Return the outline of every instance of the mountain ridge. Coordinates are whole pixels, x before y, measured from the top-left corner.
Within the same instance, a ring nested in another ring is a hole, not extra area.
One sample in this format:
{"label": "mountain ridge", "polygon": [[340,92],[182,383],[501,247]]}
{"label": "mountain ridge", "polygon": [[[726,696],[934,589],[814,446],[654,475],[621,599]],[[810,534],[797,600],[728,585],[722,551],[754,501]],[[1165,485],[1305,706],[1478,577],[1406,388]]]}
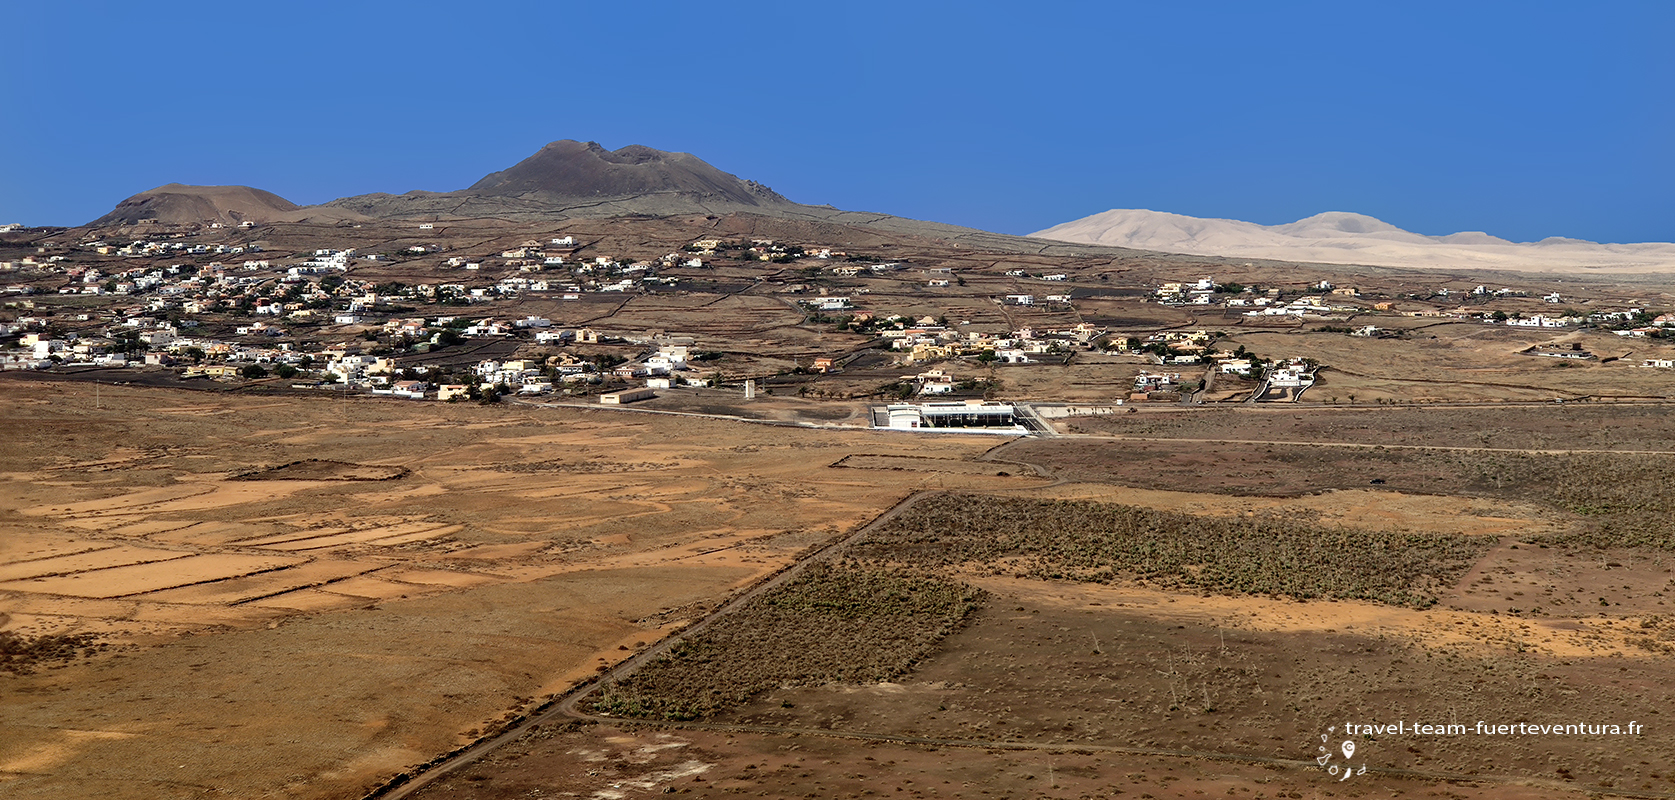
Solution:
{"label": "mountain ridge", "polygon": [[[87,225],[96,228],[155,220],[165,225],[239,221],[332,223],[350,221],[432,222],[478,220],[549,223],[563,220],[620,217],[693,217],[711,220],[732,214],[772,219],[782,229],[844,227],[889,236],[913,236],[1001,252],[1041,254],[1117,254],[1117,249],[1048,241],[878,213],[796,203],[760,183],[723,172],[691,154],[666,152],[635,144],[611,151],[596,143],[562,140],[550,143],[511,167],[490,173],[464,189],[445,192],[414,190],[399,194],[378,192],[346,197],[311,206],[296,206],[276,195],[247,187],[188,187],[172,185],[175,194],[198,195],[193,204],[182,203],[183,212],[165,220],[152,215],[112,212]],[[270,196],[273,208],[251,215],[229,200],[233,190]],[[129,205],[149,192],[123,202]]]}

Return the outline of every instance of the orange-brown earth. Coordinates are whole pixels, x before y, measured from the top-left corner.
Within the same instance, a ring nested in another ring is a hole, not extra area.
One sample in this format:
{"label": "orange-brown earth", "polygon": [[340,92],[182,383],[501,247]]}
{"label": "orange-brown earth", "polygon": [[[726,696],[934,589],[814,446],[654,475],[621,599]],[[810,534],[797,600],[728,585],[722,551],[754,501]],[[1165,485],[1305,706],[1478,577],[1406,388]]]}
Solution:
{"label": "orange-brown earth", "polygon": [[8,415],[0,422],[0,631],[27,638],[92,633],[106,649],[68,663],[43,663],[27,674],[0,674],[0,786],[12,797],[353,796],[470,738],[662,636],[810,547],[865,521],[923,485],[987,488],[1039,478],[829,469],[851,453],[969,459],[997,443],[992,437],[900,438],[878,433],[811,431],[700,419],[571,409],[270,398],[164,390],[7,382]]}

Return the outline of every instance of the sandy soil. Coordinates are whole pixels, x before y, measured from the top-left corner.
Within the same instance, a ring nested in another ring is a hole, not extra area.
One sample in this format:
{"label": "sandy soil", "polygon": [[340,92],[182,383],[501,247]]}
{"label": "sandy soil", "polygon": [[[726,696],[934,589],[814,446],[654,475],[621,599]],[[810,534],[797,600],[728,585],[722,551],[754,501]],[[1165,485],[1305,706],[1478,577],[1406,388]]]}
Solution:
{"label": "sandy soil", "polygon": [[752,796],[838,798],[893,796],[920,798],[1050,798],[1068,800],[1097,797],[1174,798],[1230,797],[1237,798],[1424,797],[1439,796],[1488,800],[1578,796],[1562,788],[1459,781],[1440,787],[1434,782],[1372,772],[1341,782],[1317,768],[1235,762],[1210,762],[1159,755],[1101,751],[1083,747],[1049,751],[906,744],[805,735],[645,729],[587,725],[544,728],[418,797],[482,799],[569,796],[601,800],[668,794],[694,798]]}
{"label": "sandy soil", "polygon": [[[11,797],[354,796],[616,661],[814,545],[875,515],[916,488],[934,484],[986,489],[1025,478],[828,468],[852,452],[960,460],[995,446],[993,438],[906,438],[866,432],[822,432],[602,411],[265,398],[103,387],[99,403],[73,383],[10,383],[0,466],[0,629],[24,635],[91,632],[116,648],[106,655],[24,675],[0,675],[0,716],[9,721],[0,748],[0,784]],[[230,480],[309,459],[355,467],[312,468],[307,480]]]}
{"label": "sandy soil", "polygon": [[[718,721],[799,729],[812,728],[987,743],[1015,742],[1058,747],[1144,747],[1261,759],[1309,759],[1315,737],[1347,721],[1376,720],[1494,722],[1648,724],[1645,735],[1552,737],[1388,735],[1361,739],[1361,755],[1373,769],[1403,769],[1431,773],[1433,787],[1452,775],[1491,776],[1517,783],[1611,786],[1645,779],[1639,763],[1665,764],[1675,738],[1656,712],[1671,700],[1658,660],[1626,655],[1618,635],[1615,647],[1595,648],[1579,633],[1455,612],[1422,612],[1356,603],[1289,604],[1011,579],[977,579],[995,595],[983,613],[900,684],[781,689]],[[1305,788],[1325,777],[1300,770],[1274,777],[1292,788]],[[1675,775],[1651,781],[1651,788],[1668,791]],[[1212,758],[1194,772],[1215,772]]]}
{"label": "sandy soil", "polygon": [[1621,404],[1613,403],[1552,404],[1544,403],[1502,406],[1451,407],[1348,405],[1303,408],[1271,405],[1189,409],[1150,407],[1136,413],[1099,418],[1083,417],[1068,420],[1079,432],[1182,439],[1225,438],[1273,442],[1343,442],[1356,444],[1550,450],[1557,449],[1675,452],[1675,417],[1664,403]]}

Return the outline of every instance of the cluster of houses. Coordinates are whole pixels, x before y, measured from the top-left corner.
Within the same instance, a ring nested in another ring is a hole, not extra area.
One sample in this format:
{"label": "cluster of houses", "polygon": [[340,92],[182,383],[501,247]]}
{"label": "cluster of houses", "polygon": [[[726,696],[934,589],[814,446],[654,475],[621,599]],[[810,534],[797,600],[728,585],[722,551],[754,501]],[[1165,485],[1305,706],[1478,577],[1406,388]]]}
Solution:
{"label": "cluster of houses", "polygon": [[[245,260],[240,264],[212,262],[204,266],[178,264],[165,267],[153,266],[107,272],[96,267],[64,264],[67,257],[61,254],[39,259],[31,255],[15,262],[0,263],[0,271],[32,270],[63,275],[67,280],[57,293],[100,295],[153,295],[195,302],[194,314],[221,310],[213,300],[235,289],[262,309],[259,313],[282,314],[317,310],[307,303],[343,295],[337,290],[293,292],[299,284],[319,285],[318,276],[344,277],[357,260],[387,260],[383,254],[358,254],[355,249],[325,249],[297,255],[283,263],[266,260]],[[530,292],[559,292],[562,299],[579,299],[582,292],[626,292],[644,285],[673,285],[677,279],[656,277],[657,263],[670,264],[684,261],[680,254],[669,254],[657,262],[624,263],[606,256],[583,262],[565,259],[578,246],[573,236],[564,236],[546,242],[530,241],[502,253],[503,265],[514,273],[495,282],[472,286],[461,283],[402,287],[394,299],[460,303],[480,302]],[[158,258],[173,255],[233,255],[261,252],[259,246],[148,241],[137,241],[122,246],[93,241],[79,247],[102,255]],[[477,272],[483,263],[453,256],[444,265]],[[413,245],[397,255],[422,255],[442,249],[434,245]],[[22,284],[5,287],[9,293],[28,294],[38,289]],[[352,301],[334,309],[354,313],[364,310]],[[530,274],[556,269],[569,273],[561,278]],[[283,295],[289,303],[263,302]],[[690,266],[697,260],[683,259]]]}
{"label": "cluster of houses", "polygon": [[[1303,358],[1292,358],[1270,363],[1260,361],[1244,353],[1242,349],[1233,351],[1212,349],[1217,334],[1202,330],[1167,331],[1152,335],[1143,340],[1130,340],[1113,343],[1118,352],[1144,353],[1157,367],[1204,364],[1216,374],[1258,379],[1263,382],[1263,391],[1268,388],[1300,390],[1313,384],[1315,366]],[[1146,400],[1154,393],[1167,393],[1179,391],[1183,373],[1145,369],[1135,375],[1129,400]]]}
{"label": "cluster of houses", "polygon": [[1535,314],[1527,317],[1510,317],[1504,321],[1505,325],[1513,327],[1540,328],[1562,328],[1581,323],[1585,318],[1575,316],[1563,317],[1553,317],[1541,314]]}
{"label": "cluster of houses", "polygon": [[[1262,307],[1243,312],[1247,316],[1255,317],[1278,316],[1302,317],[1309,316],[1324,316],[1336,313],[1352,313],[1365,310],[1354,306],[1332,305],[1327,298],[1319,295],[1303,295],[1285,303],[1280,303],[1271,298],[1261,297],[1252,299],[1251,304]],[[1234,305],[1238,298],[1229,301],[1229,305]]]}
{"label": "cluster of houses", "polygon": [[1173,282],[1161,284],[1156,291],[1157,302],[1172,305],[1209,305],[1213,302],[1216,286],[1212,277],[1207,276],[1192,283]]}
{"label": "cluster of houses", "polygon": [[[67,263],[66,255],[32,256],[0,264],[0,270],[61,277],[58,294],[118,295],[134,297],[140,305],[111,309],[73,321],[107,322],[107,327],[140,330],[139,336],[110,337],[109,333],[45,335],[45,323],[27,317],[0,330],[0,336],[17,335],[21,341],[0,360],[5,368],[42,368],[61,363],[90,363],[109,366],[133,363],[169,364],[190,350],[194,362],[286,363],[302,357],[286,345],[270,346],[241,339],[271,340],[286,335],[286,327],[264,319],[281,318],[295,324],[353,326],[414,342],[435,342],[447,326],[466,336],[510,335],[519,327],[548,327],[535,316],[514,322],[483,320],[455,327],[448,316],[429,322],[421,318],[391,316],[391,310],[419,303],[465,305],[533,292],[560,292],[559,299],[579,299],[583,291],[622,292],[650,283],[672,283],[655,275],[655,266],[648,262],[627,264],[603,256],[586,263],[565,261],[578,244],[568,235],[544,243],[530,242],[501,254],[518,272],[491,284],[381,285],[348,277],[354,262],[384,256],[359,254],[355,249],[317,249],[282,261],[252,260],[112,269],[108,266]],[[122,246],[101,241],[85,242],[78,247],[104,256],[165,258],[171,255],[232,255],[259,252],[261,247],[140,240]],[[257,321],[239,322],[221,339],[186,336],[183,329],[199,325],[191,316],[209,314],[256,317]],[[43,291],[38,281],[4,287],[7,294],[28,295]],[[525,273],[561,266],[571,274],[559,280]],[[440,247],[420,245],[408,249],[408,255],[432,252]],[[471,267],[481,265],[454,258],[449,265]],[[41,336],[22,342],[33,326]],[[556,335],[542,331],[541,339],[553,340]],[[680,258],[672,253],[664,264]]]}
{"label": "cluster of houses", "polygon": [[1104,330],[1088,323],[1080,323],[1067,329],[1038,331],[1027,326],[1006,334],[969,331],[963,333],[943,325],[935,318],[927,316],[911,320],[904,317],[891,317],[885,321],[892,326],[880,332],[892,348],[903,353],[896,361],[903,365],[970,356],[992,357],[995,362],[1006,364],[1027,364],[1046,356],[1092,348],[1092,343],[1104,334]]}
{"label": "cluster of houses", "polygon": [[[282,258],[258,257],[261,247],[145,240],[120,245],[96,240],[77,247],[114,259],[87,265],[47,252],[0,264],[0,270],[55,277],[3,287],[23,313],[31,310],[29,294],[119,295],[118,305],[66,318],[26,313],[0,325],[0,368],[45,368],[61,364],[180,366],[205,377],[248,376],[250,367],[287,368],[336,386],[355,387],[400,397],[454,399],[490,389],[536,395],[576,381],[601,382],[610,377],[664,387],[691,381],[690,340],[648,340],[645,354],[607,369],[565,354],[542,360],[485,360],[470,370],[469,382],[420,381],[424,368],[401,368],[390,356],[362,352],[356,335],[421,352],[455,338],[523,335],[541,344],[598,343],[596,330],[556,328],[550,319],[532,314],[509,318],[415,315],[416,305],[463,306],[531,294],[543,299],[580,300],[587,293],[629,292],[671,285],[678,279],[658,276],[659,268],[704,266],[703,257],[725,247],[763,262],[808,257],[830,260],[847,254],[755,239],[747,246],[706,239],[655,260],[627,261],[604,256],[579,260],[574,236],[522,241],[493,255],[447,257],[445,266],[472,274],[492,265],[497,276],[409,286],[355,279],[355,264],[390,256],[327,247]],[[809,310],[853,312],[848,321],[883,338],[901,366],[968,357],[999,364],[1027,364],[1095,348],[1107,332],[1089,322],[1045,331],[1026,326],[1003,332],[977,332],[932,316],[882,316],[854,308],[851,295],[834,292],[799,301]],[[1113,349],[1146,352],[1159,372],[1142,371],[1132,390],[1141,395],[1178,388],[1181,375],[1166,368],[1208,363],[1216,373],[1258,378],[1275,388],[1303,389],[1314,381],[1310,365],[1297,359],[1266,366],[1240,354],[1213,351],[1215,335],[1200,330],[1159,332],[1134,347],[1126,339]],[[1220,286],[1207,277],[1159,285],[1154,300],[1169,305],[1223,305],[1252,317],[1302,317],[1367,312],[1366,304],[1346,305],[1360,291],[1322,281],[1300,296],[1283,298],[1280,291]],[[1661,336],[1675,325],[1675,313],[1654,317],[1638,308],[1578,315],[1485,313],[1478,308],[1399,313],[1485,318],[1514,327],[1553,328],[1590,324],[1627,336]],[[943,395],[956,391],[959,381],[940,368],[915,375],[918,394]],[[990,298],[1009,307],[1070,305],[1071,294],[1015,294]],[[848,276],[904,269],[900,263],[828,265],[820,270]],[[348,341],[302,352],[289,334],[305,329]],[[933,288],[957,279],[949,267],[924,270]],[[1469,293],[1478,297],[1525,296],[1522,292],[1478,286]],[[1016,269],[1009,276],[1063,283],[1066,273],[1032,275]],[[406,248],[397,257],[439,253],[440,246],[421,244]],[[151,264],[125,269],[114,257],[150,259]],[[207,256],[191,264],[159,264],[178,255]],[[1382,329],[1368,324],[1350,335],[1377,337]],[[207,334],[196,315],[219,314]],[[1541,299],[1552,305],[1564,300],[1554,292]],[[828,358],[815,371],[827,371],[836,365]],[[1390,303],[1372,303],[1373,310],[1390,310]]]}
{"label": "cluster of houses", "polygon": [[[1256,292],[1240,287],[1235,292],[1217,284],[1210,275],[1194,281],[1162,283],[1153,293],[1158,303],[1169,305],[1221,305],[1229,309],[1248,309],[1241,312],[1247,317],[1324,317],[1368,312],[1367,306],[1346,304],[1338,299],[1361,297],[1361,292],[1353,287],[1339,287],[1324,279],[1308,288],[1310,293],[1284,300],[1279,289]],[[1483,320],[1512,327],[1555,328],[1573,327],[1587,323],[1601,325],[1614,315],[1627,319],[1638,313],[1639,308],[1623,312],[1601,312],[1585,316],[1571,315],[1497,313],[1462,306],[1452,310],[1396,312],[1411,316],[1428,316]],[[1491,289],[1480,284],[1466,293],[1442,287],[1431,294],[1431,298],[1447,298],[1457,294],[1481,298],[1523,297],[1528,293],[1510,288]],[[1623,336],[1646,336],[1658,329],[1659,325],[1647,325],[1615,331]],[[1027,305],[1034,301],[1028,294],[1006,297],[1008,304]],[[1565,299],[1554,291],[1541,297],[1547,304],[1561,304]],[[1371,303],[1372,311],[1392,311],[1392,302]]]}
{"label": "cluster of houses", "polygon": [[1617,336],[1642,338],[1652,336],[1668,336],[1675,327],[1675,314],[1665,314],[1653,316],[1638,309],[1631,309],[1625,312],[1602,312],[1589,315],[1589,321],[1597,325],[1610,326]]}
{"label": "cluster of houses", "polygon": [[1335,313],[1352,313],[1364,311],[1360,306],[1333,304],[1333,297],[1360,297],[1360,291],[1353,287],[1338,287],[1324,280],[1310,287],[1312,292],[1283,302],[1280,289],[1272,288],[1258,292],[1245,287],[1223,286],[1215,283],[1212,275],[1190,282],[1169,282],[1161,284],[1153,293],[1157,302],[1166,305],[1205,306],[1220,305],[1229,309],[1247,309],[1242,314],[1252,317],[1289,317],[1322,316]]}
{"label": "cluster of houses", "polygon": [[[769,239],[752,239],[749,244],[739,247],[745,259],[769,262],[783,262],[806,256],[824,260],[845,256],[845,252],[832,250],[828,248],[811,249],[798,245],[788,245]],[[724,248],[739,246],[735,243],[717,238],[697,240],[685,248],[687,252],[705,256],[712,256]],[[692,263],[688,266],[699,266],[699,263]]]}

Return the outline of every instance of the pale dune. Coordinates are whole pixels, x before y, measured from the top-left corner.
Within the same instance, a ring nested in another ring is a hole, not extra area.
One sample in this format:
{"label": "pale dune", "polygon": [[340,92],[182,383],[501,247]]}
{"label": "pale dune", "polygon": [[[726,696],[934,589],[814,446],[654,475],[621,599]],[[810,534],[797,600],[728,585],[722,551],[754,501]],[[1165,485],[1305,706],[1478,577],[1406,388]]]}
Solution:
{"label": "pale dune", "polygon": [[1441,269],[1478,269],[1585,274],[1614,274],[1675,272],[1675,243],[1604,244],[1554,237],[1531,243],[1515,243],[1481,232],[1462,232],[1435,237],[1409,232],[1369,216],[1344,212],[1327,212],[1285,225],[1266,226],[1236,220],[1206,219],[1140,209],[1114,209],[1033,233],[1030,237],[1194,255],[1291,261]]}

